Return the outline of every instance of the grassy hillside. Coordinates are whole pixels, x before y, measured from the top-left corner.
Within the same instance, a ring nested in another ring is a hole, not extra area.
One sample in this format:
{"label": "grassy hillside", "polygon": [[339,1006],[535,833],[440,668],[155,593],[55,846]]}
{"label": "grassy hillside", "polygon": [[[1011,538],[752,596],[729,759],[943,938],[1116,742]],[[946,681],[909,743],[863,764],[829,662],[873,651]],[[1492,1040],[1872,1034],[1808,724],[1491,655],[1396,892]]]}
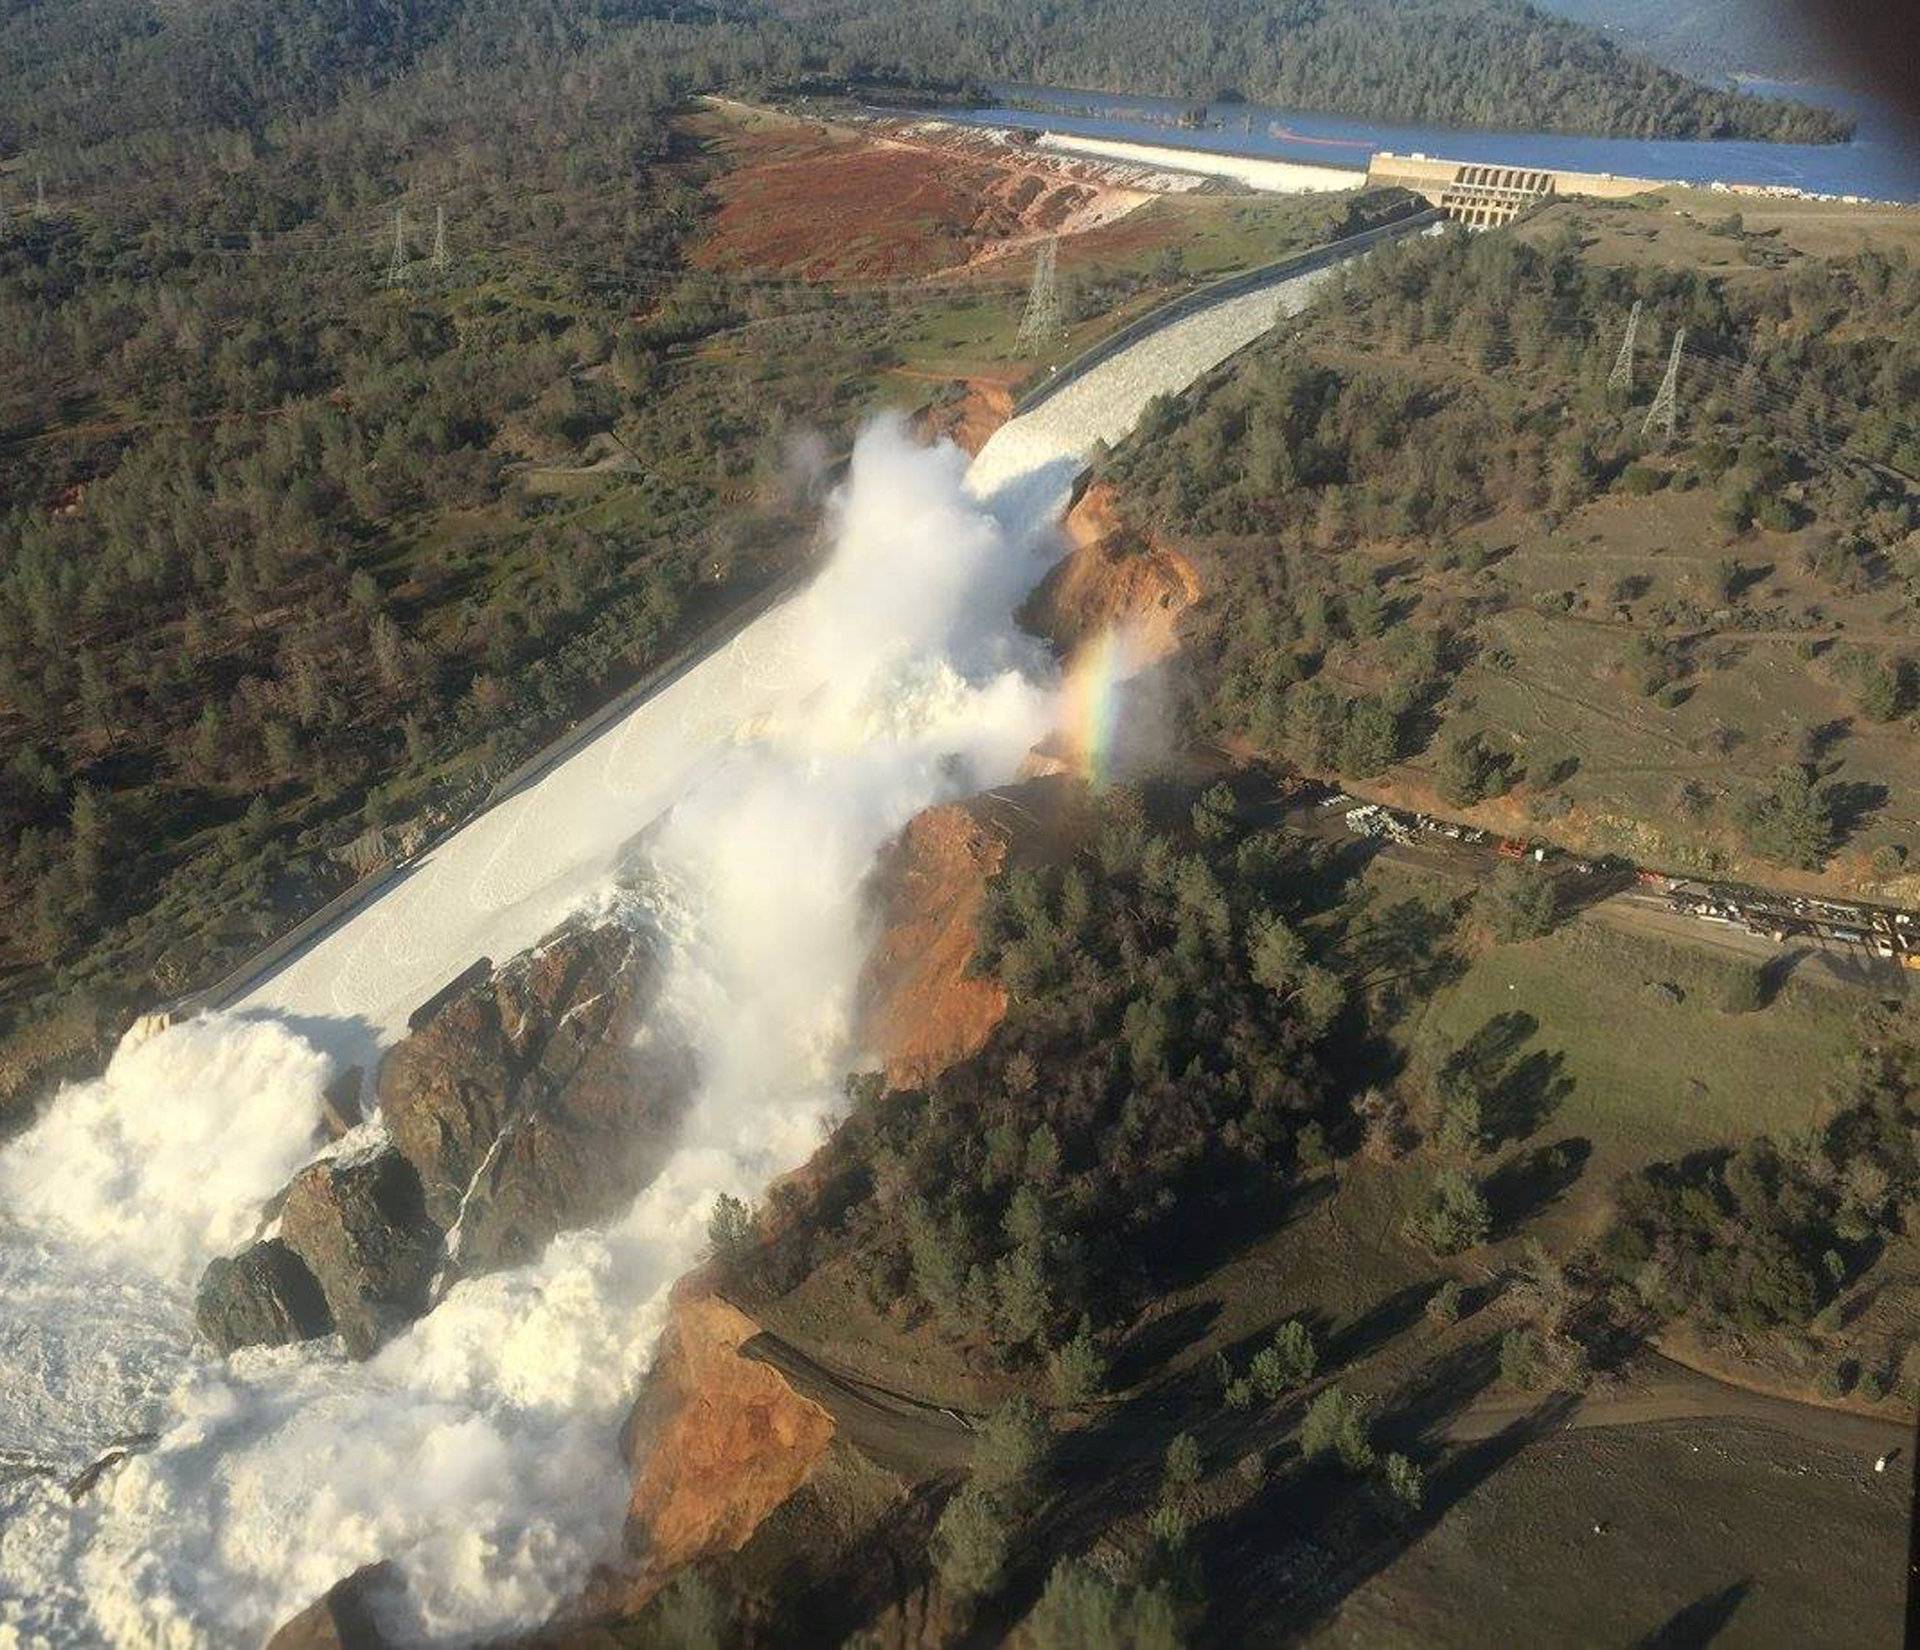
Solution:
{"label": "grassy hillside", "polygon": [[[1514,237],[1452,237],[1395,251],[1353,273],[1306,331],[1272,338],[1149,420],[1108,466],[1136,513],[1198,556],[1209,596],[1190,619],[1191,727],[1519,831],[1682,869],[1779,881],[1810,877],[1911,901],[1920,801],[1915,729],[1920,435],[1910,416],[1920,372],[1920,281],[1909,260],[1910,214],[1781,208],[1763,223],[1686,194],[1638,206],[1555,205]],[[1672,336],[1687,327],[1675,438],[1645,425]],[[1608,385],[1634,302],[1643,312],[1629,384]]]}

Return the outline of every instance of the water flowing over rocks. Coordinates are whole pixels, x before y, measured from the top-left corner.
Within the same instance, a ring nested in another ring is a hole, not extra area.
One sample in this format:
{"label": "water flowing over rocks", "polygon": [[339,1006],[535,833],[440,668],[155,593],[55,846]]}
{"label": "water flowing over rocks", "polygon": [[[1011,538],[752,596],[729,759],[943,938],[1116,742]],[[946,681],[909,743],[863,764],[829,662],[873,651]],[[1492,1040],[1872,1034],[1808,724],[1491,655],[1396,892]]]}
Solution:
{"label": "water flowing over rocks", "polygon": [[381,1632],[374,1608],[381,1595],[400,1591],[405,1582],[391,1563],[370,1564],[343,1578],[314,1603],[283,1624],[268,1641],[265,1650],[389,1650],[390,1640]]}
{"label": "water flowing over rocks", "polygon": [[567,932],[450,999],[386,1058],[378,1079],[380,1111],[397,1149],[419,1170],[429,1215],[449,1234],[449,1257],[467,1274],[530,1261],[559,1231],[611,1218],[655,1175],[671,1144],[675,1119],[694,1075],[684,1052],[652,1044],[635,1047],[658,986],[658,960],[653,949],[619,926]]}
{"label": "water flowing over rocks", "polygon": [[277,1234],[207,1267],[195,1308],[201,1332],[223,1351],[339,1332],[349,1353],[362,1358],[431,1305],[435,1282],[528,1262],[558,1233],[606,1220],[624,1208],[664,1162],[693,1073],[686,1053],[642,1034],[660,982],[655,950],[622,926],[567,927],[499,970],[479,969],[434,998],[380,1067],[377,1092],[386,1138],[347,1144],[301,1169],[282,1196]]}
{"label": "water flowing over rocks", "polygon": [[334,1324],[351,1355],[363,1357],[427,1308],[429,1288],[441,1250],[442,1230],[427,1218],[419,1178],[412,1164],[388,1146],[367,1153],[324,1159],[307,1167],[292,1181],[281,1215],[281,1241],[304,1261],[321,1289]]}
{"label": "water flowing over rocks", "polygon": [[256,1242],[236,1257],[218,1257],[209,1264],[200,1282],[195,1304],[196,1322],[201,1332],[222,1352],[249,1345],[286,1343],[327,1334],[333,1322],[321,1287],[302,1258],[278,1238]]}

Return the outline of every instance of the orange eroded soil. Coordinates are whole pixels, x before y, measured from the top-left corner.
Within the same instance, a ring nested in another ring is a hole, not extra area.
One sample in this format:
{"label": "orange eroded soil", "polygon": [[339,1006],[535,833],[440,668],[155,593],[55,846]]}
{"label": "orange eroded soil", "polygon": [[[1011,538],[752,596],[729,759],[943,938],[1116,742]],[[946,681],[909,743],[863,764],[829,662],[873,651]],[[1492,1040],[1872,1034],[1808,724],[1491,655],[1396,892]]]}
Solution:
{"label": "orange eroded soil", "polygon": [[1020,615],[1023,626],[1047,639],[1069,657],[1086,642],[1115,627],[1127,632],[1130,663],[1139,668],[1165,660],[1178,650],[1177,626],[1180,615],[1200,597],[1200,581],[1186,557],[1122,522],[1112,487],[1095,483],[1067,516],[1066,529],[1071,549],[1028,600]]}
{"label": "orange eroded soil", "polygon": [[914,431],[924,440],[950,439],[968,454],[977,454],[994,432],[1012,416],[1013,396],[1009,384],[978,377],[954,381],[957,392],[942,398],[925,407],[914,419]]}
{"label": "orange eroded soil", "polygon": [[904,1087],[926,1082],[948,1066],[978,1051],[1005,1013],[1008,999],[995,979],[965,975],[976,945],[978,921],[988,880],[1000,869],[1006,855],[1007,837],[962,803],[929,808],[913,818],[878,870],[876,888],[881,930],[866,967],[861,995],[863,1039],[881,1061],[889,1087]]}
{"label": "orange eroded soil", "polygon": [[739,1356],[738,1348],[758,1330],[753,1321],[721,1299],[689,1289],[675,1296],[672,1318],[628,1433],[635,1443],[636,1469],[629,1511],[629,1537],[644,1552],[647,1576],[656,1586],[677,1566],[705,1555],[739,1549],[765,1517],[804,1483],[825,1454],[834,1432],[834,1422],[820,1406],[798,1395],[774,1368]]}
{"label": "orange eroded soil", "polygon": [[718,210],[692,261],[705,268],[803,274],[810,278],[881,279],[922,276],[963,266],[1055,232],[1070,234],[1112,222],[1151,197],[1146,192],[1082,178],[1004,147],[867,135],[811,121],[744,130],[720,120],[703,120],[698,127],[720,151],[729,167],[710,187]]}

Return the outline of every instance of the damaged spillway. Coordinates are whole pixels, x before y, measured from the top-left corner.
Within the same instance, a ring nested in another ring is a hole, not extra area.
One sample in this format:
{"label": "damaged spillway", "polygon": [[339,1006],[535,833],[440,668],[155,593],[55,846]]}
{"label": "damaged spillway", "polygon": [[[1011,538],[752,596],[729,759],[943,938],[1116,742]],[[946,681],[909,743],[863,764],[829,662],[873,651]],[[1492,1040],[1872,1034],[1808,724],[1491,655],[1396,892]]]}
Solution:
{"label": "damaged spillway", "polygon": [[[1126,433],[1152,395],[1179,389],[1303,302],[1322,270],[1189,316],[1115,355],[992,436],[977,458],[914,445],[896,420],[866,431],[833,508],[834,555],[818,579],[530,785],[464,828],[233,1006],[122,1049],[103,1078],[69,1088],[1,1159],[0,1457],[46,1465],[0,1481],[0,1636],[30,1643],[249,1644],[367,1566],[391,1564],[377,1604],[383,1630],[402,1642],[460,1643],[544,1621],[618,1545],[630,1491],[611,1442],[653,1355],[674,1280],[698,1260],[716,1194],[751,1199],[820,1144],[855,1061],[854,1002],[870,941],[859,894],[881,848],[924,808],[1009,780],[1055,719],[1056,666],[1010,617],[1060,551],[1056,525],[1089,451]],[[329,1143],[326,1121],[349,1067],[373,1073],[356,1126]],[[135,1431],[154,1435],[70,1496],[66,1478]]]}

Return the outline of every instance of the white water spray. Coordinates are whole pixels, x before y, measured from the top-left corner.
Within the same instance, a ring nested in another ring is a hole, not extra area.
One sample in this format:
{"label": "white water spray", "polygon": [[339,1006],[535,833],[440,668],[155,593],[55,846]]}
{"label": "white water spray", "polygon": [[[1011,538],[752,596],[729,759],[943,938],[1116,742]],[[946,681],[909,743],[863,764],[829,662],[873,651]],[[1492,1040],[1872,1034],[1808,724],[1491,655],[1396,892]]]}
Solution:
{"label": "white water spray", "polygon": [[[1014,599],[1037,577],[1072,474],[1093,441],[1124,435],[1152,394],[1177,389],[1301,303],[1318,274],[1196,314],[1126,350],[993,439],[969,471],[954,452],[914,450],[896,422],[863,435],[840,510],[838,555],[808,597],[773,612],[520,796],[469,825],[371,909],[304,953],[241,1006],[283,1024],[190,1022],[119,1058],[103,1079],[67,1089],[34,1131],[0,1155],[0,1281],[10,1312],[0,1332],[0,1414],[24,1431],[0,1444],[0,1645],[250,1645],[345,1574],[380,1557],[396,1560],[410,1581],[400,1636],[451,1644],[541,1621],[615,1545],[627,1494],[613,1438],[661,1327],[668,1287],[697,1258],[714,1195],[754,1196],[818,1145],[837,1108],[863,940],[856,893],[879,845],[928,802],[1006,779],[1050,719],[1045,673],[1009,622]],[[702,1082],[673,1157],[624,1218],[608,1230],[562,1235],[534,1265],[459,1283],[427,1318],[360,1365],[330,1345],[248,1350],[219,1363],[189,1351],[187,1297],[204,1257],[245,1240],[257,1201],[283,1179],[316,1115],[327,1063],[291,1033],[355,1059],[398,1034],[408,1008],[480,953],[504,960],[583,904],[633,909],[671,948],[659,1013],[701,1053]],[[165,1428],[157,1447],[113,1471],[76,1506],[49,1476],[4,1482],[8,1458],[65,1467],[149,1418]],[[637,894],[614,895],[609,881],[631,839],[671,807]]]}
{"label": "white water spray", "polygon": [[[1007,617],[1044,562],[966,494],[961,456],[914,447],[894,420],[863,435],[837,512],[836,557],[800,605],[791,673],[770,692],[761,737],[715,755],[650,840],[641,887],[623,898],[671,947],[659,1014],[699,1051],[702,1080],[674,1157],[612,1229],[562,1236],[535,1265],[458,1284],[434,1312],[363,1365],[314,1347],[251,1351],[182,1369],[159,1446],[118,1469],[77,1509],[45,1482],[20,1487],[0,1544],[0,1617],[32,1636],[126,1644],[244,1643],[259,1637],[357,1565],[391,1557],[410,1579],[401,1633],[438,1643],[540,1621],[616,1543],[627,1490],[612,1441],[661,1325],[667,1288],[697,1259],[714,1194],[753,1196],[821,1143],[849,1068],[852,992],[865,952],[858,892],[880,845],[931,800],[1009,778],[1051,714],[1045,663]],[[103,1079],[66,1090],[38,1128],[0,1159],[0,1183],[19,1222],[129,1263],[139,1251],[179,1306],[207,1257],[246,1241],[258,1204],[306,1154],[327,1062],[281,1026],[210,1019],[190,1022],[117,1059]]]}

